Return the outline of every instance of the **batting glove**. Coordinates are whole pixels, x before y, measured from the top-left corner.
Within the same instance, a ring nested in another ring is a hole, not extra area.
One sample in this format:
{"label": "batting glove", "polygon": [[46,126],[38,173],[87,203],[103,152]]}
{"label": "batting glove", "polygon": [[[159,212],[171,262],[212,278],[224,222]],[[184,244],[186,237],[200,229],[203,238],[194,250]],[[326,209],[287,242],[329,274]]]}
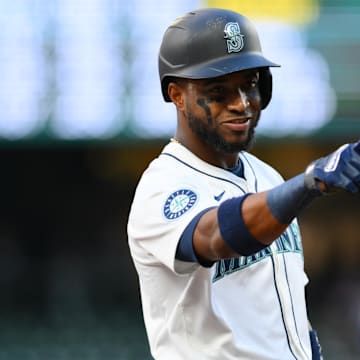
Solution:
{"label": "batting glove", "polygon": [[305,184],[310,189],[315,189],[319,190],[316,180],[323,182],[329,191],[332,188],[339,188],[352,193],[356,193],[360,191],[360,141],[357,142],[343,145],[334,152],[327,156],[314,161],[307,168],[305,172]]}

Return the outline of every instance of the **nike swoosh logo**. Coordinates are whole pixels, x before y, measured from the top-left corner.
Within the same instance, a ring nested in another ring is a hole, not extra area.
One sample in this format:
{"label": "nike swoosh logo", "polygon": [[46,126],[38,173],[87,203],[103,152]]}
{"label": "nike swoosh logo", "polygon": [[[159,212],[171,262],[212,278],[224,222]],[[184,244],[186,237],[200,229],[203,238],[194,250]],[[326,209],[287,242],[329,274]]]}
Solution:
{"label": "nike swoosh logo", "polygon": [[225,193],[225,189],[223,192],[218,195],[214,195],[214,199],[217,201],[220,201]]}

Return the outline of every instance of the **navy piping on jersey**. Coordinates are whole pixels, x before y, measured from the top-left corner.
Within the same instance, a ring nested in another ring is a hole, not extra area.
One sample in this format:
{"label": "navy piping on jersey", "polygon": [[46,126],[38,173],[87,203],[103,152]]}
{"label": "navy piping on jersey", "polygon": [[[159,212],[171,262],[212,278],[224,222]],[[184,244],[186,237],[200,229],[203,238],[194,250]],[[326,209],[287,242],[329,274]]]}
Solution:
{"label": "navy piping on jersey", "polygon": [[245,154],[243,154],[243,156],[251,170],[253,174],[255,180],[254,184],[255,192],[258,192],[258,183],[256,175],[254,170],[251,164]]}
{"label": "navy piping on jersey", "polygon": [[171,154],[167,153],[162,153],[159,155],[165,155],[171,157],[180,162],[184,165],[200,173],[205,175],[222,181],[227,182],[233,185],[239,189],[244,193],[242,194],[246,194],[246,191],[243,189],[237,184],[230,180],[216,176],[209,174],[192,166],[175,156]]}
{"label": "navy piping on jersey", "polygon": [[301,347],[304,353],[306,354],[306,352],[301,341],[301,339],[298,332],[298,328],[294,310],[293,298],[292,295],[288,277],[287,266],[284,253],[283,255],[282,253],[283,262],[285,271],[285,275],[290,298],[292,311],[293,317],[294,322],[297,336]]}
{"label": "navy piping on jersey", "polygon": [[272,263],[273,271],[274,286],[276,291],[279,303],[281,314],[282,319],[284,328],[286,335],[288,346],[290,351],[294,358],[295,359],[297,360],[297,358],[293,352],[292,348],[290,344],[289,336],[285,323],[283,308],[280,298],[278,287],[276,283],[275,272],[275,266],[273,256],[270,257]]}
{"label": "navy piping on jersey", "polygon": [[[289,339],[289,336],[286,328],[284,319],[282,306],[275,278],[275,274],[274,261],[273,256],[269,257],[271,258],[273,268],[274,282],[279,302],[283,322],[289,348],[291,352],[295,359],[296,359],[296,357],[291,347]],[[288,279],[286,264],[284,259],[285,273],[286,275],[287,285],[289,292],[292,306],[292,310],[295,324],[296,332],[300,342],[302,350],[305,352],[305,351],[299,337],[297,325],[294,313],[293,302],[293,301],[289,284]],[[243,155],[254,176],[255,182],[254,186],[256,190],[257,193],[258,191],[258,185],[257,178],[255,174],[255,172],[251,164],[245,155]],[[284,254],[283,257],[284,258]]]}

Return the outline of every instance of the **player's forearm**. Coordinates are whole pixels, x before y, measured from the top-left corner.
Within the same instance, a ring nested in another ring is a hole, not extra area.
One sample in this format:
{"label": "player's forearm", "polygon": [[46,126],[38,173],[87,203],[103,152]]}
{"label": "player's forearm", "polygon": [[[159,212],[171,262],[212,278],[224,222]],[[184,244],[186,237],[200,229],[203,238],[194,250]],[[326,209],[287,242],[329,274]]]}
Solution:
{"label": "player's forearm", "polygon": [[304,182],[304,175],[302,174],[266,192],[256,193],[227,200],[218,207],[209,211],[202,216],[194,232],[193,242],[195,251],[200,258],[214,261],[223,258],[227,258],[242,255],[250,255],[269,245],[283,233],[289,224],[305,206],[321,193],[319,190],[308,189]]}
{"label": "player's forearm", "polygon": [[[193,244],[195,252],[199,258],[206,260],[216,261],[222,258],[229,258],[236,257],[240,255],[249,255],[256,252],[269,245],[281,235],[288,225],[279,222],[271,212],[267,204],[266,198],[267,192],[248,195],[239,207],[237,203],[238,198],[230,199],[228,204],[224,204],[219,213],[219,208],[215,208],[210,210],[203,215],[196,226],[193,236]],[[232,234],[233,239],[229,239],[229,234],[224,228],[221,217],[225,217],[227,221],[226,227]],[[223,208],[227,206],[232,215],[227,216],[225,212],[222,216]]]}
{"label": "player's forearm", "polygon": [[258,241],[265,245],[270,245],[275,240],[284,232],[288,225],[288,223],[283,223],[279,222],[271,211],[267,203],[267,192],[260,192],[247,197],[244,202],[242,208],[242,216],[247,227],[252,236]]}

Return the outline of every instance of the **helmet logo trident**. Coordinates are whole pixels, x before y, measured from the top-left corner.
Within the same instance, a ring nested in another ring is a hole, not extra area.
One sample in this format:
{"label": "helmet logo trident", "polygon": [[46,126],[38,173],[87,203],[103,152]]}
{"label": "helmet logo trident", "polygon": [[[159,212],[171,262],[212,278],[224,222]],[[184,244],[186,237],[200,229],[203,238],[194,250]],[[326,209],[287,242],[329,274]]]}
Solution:
{"label": "helmet logo trident", "polygon": [[244,41],[243,39],[244,35],[241,34],[239,24],[236,22],[230,22],[225,25],[224,32],[224,38],[228,40],[226,40],[228,53],[237,52],[241,51],[244,45]]}

